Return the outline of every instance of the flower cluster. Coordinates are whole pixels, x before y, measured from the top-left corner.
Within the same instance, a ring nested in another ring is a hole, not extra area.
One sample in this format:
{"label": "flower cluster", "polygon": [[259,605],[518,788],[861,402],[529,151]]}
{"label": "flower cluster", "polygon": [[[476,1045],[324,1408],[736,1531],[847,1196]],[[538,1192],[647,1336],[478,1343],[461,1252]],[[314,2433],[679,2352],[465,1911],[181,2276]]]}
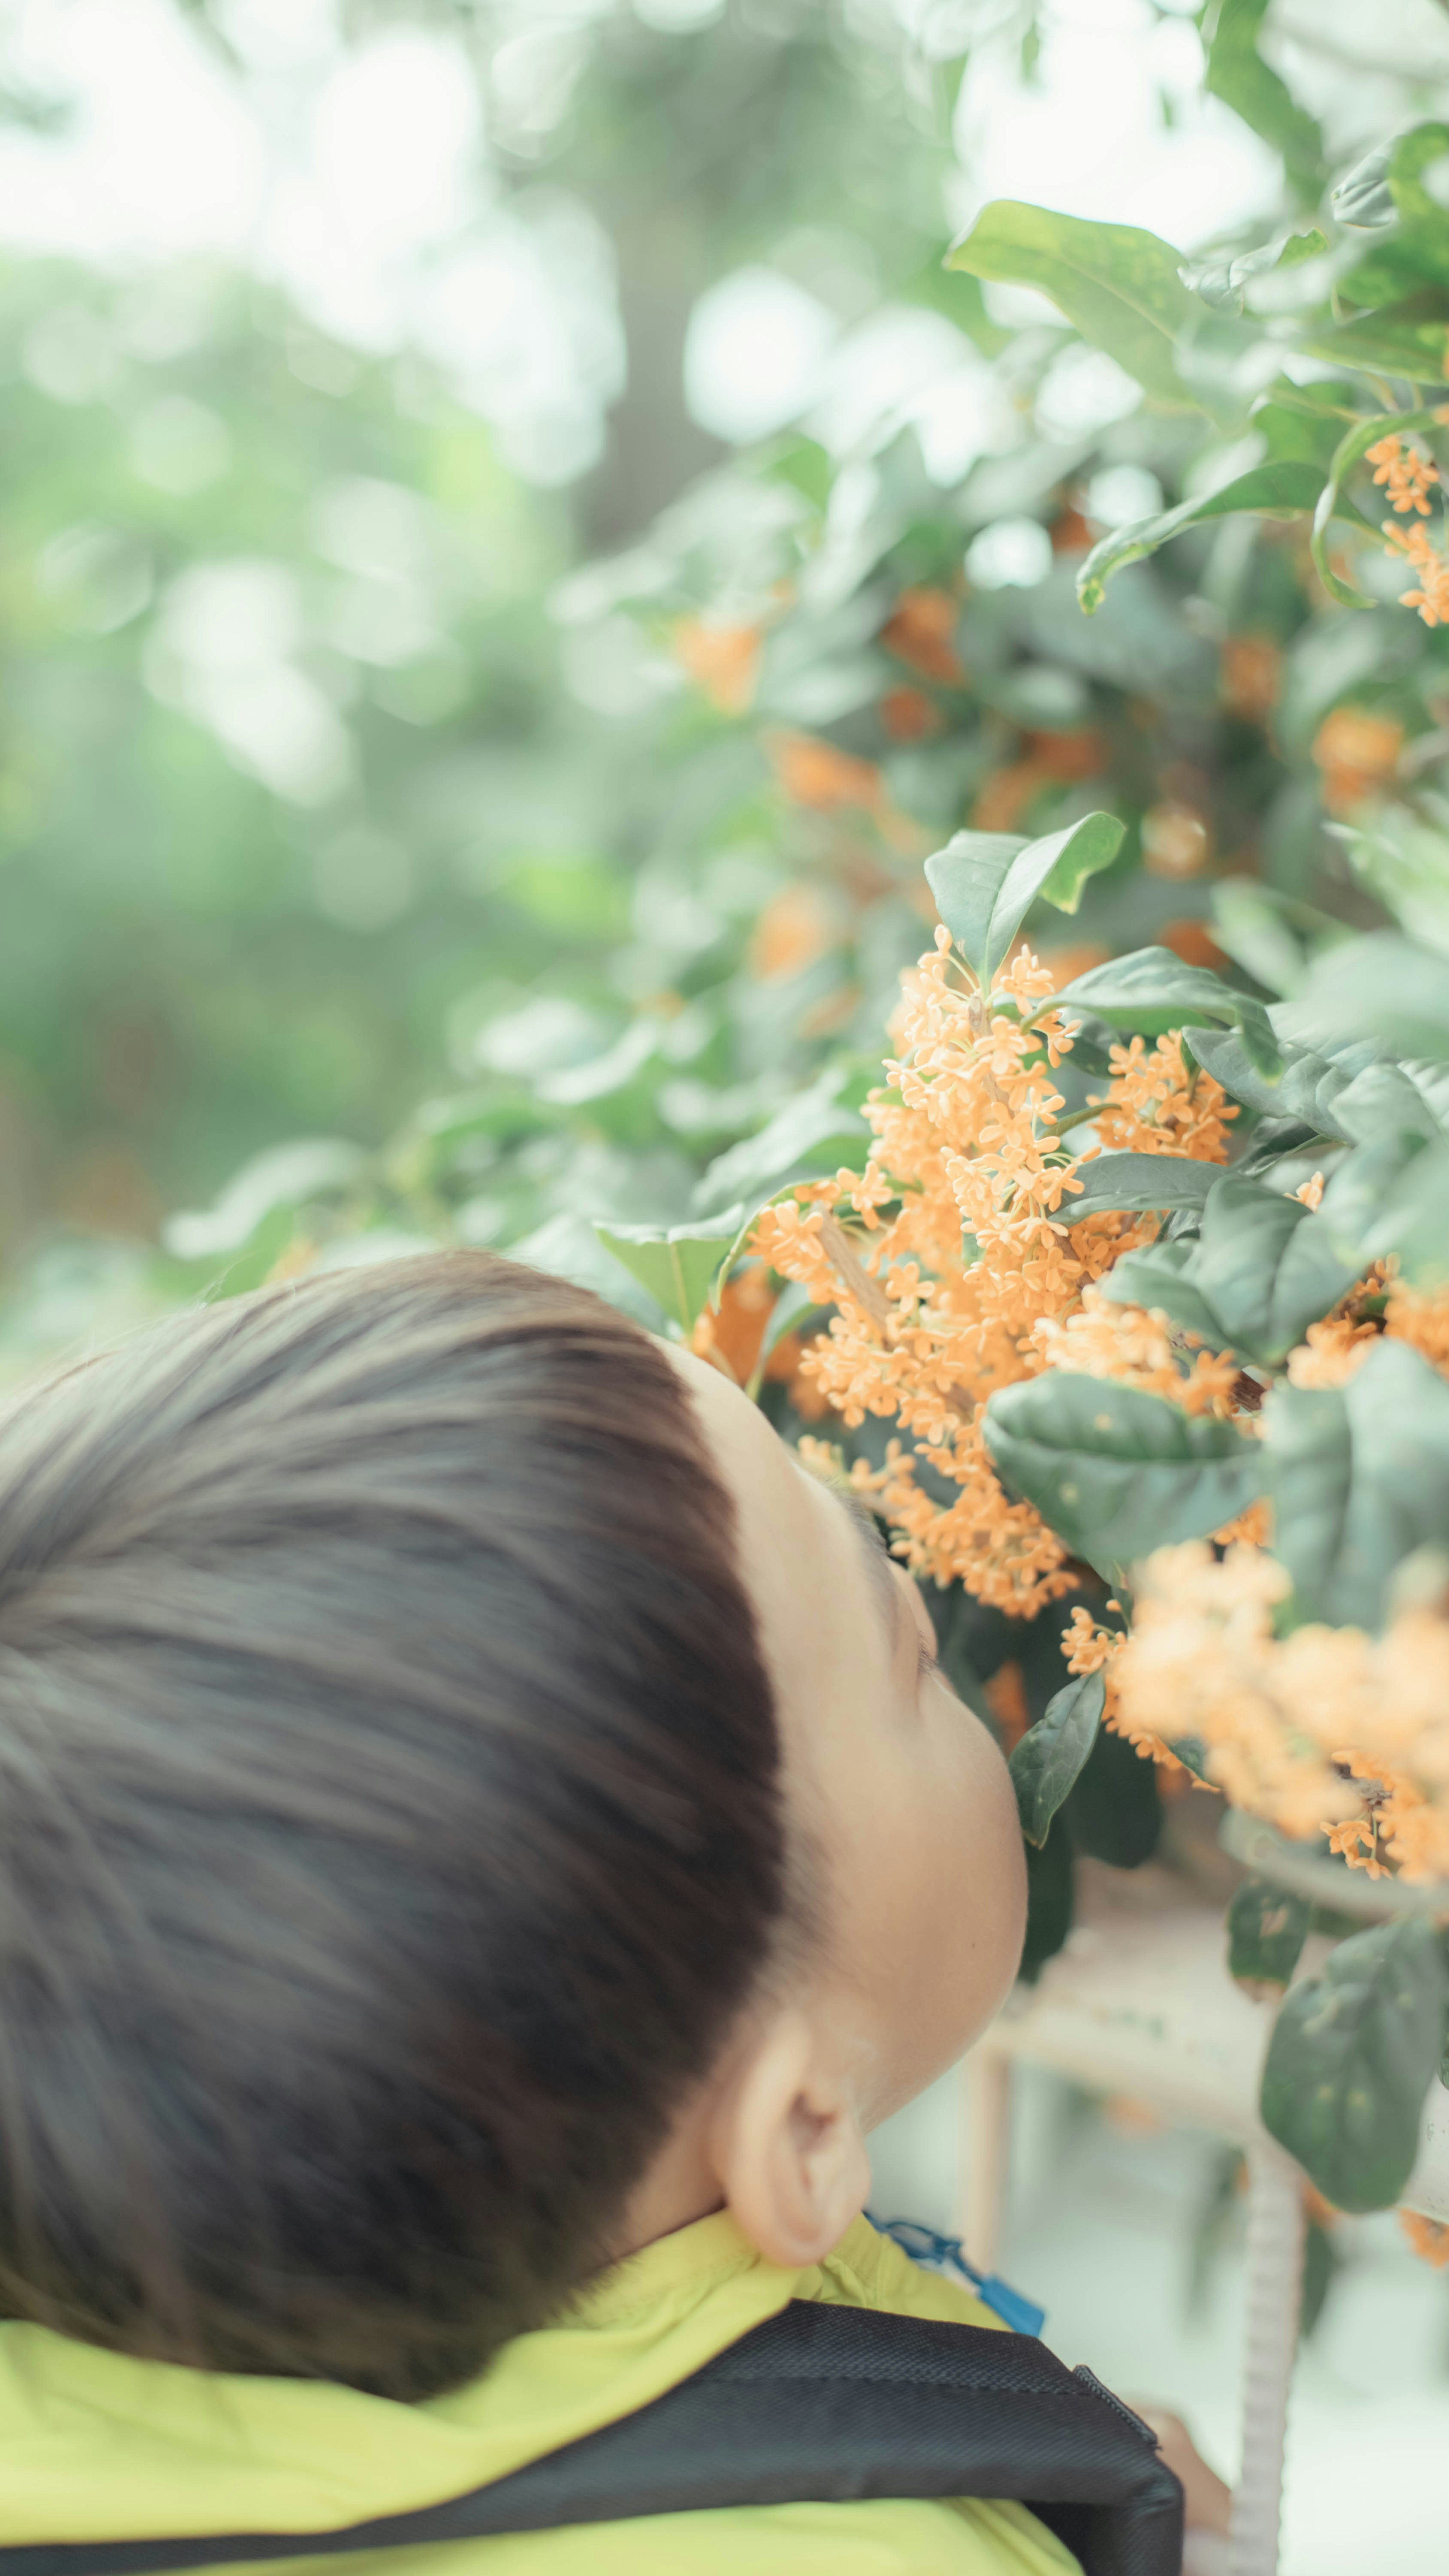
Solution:
{"label": "flower cluster", "polygon": [[[1224,1164],[1237,1111],[1214,1080],[1192,1068],[1178,1035],[1113,1046],[1085,1152],[1058,1076],[1074,1042],[1048,970],[1022,950],[982,993],[958,967],[945,929],[905,984],[887,1085],[867,1106],[874,1145],[864,1168],[805,1185],[760,1218],[752,1248],[757,1263],[801,1284],[833,1317],[827,1331],[773,1360],[808,1419],[829,1408],[854,1428],[873,1414],[898,1426],[879,1469],[858,1460],[850,1474],[887,1520],[909,1569],[1022,1617],[1075,1590],[1081,1570],[1036,1509],[1002,1489],[984,1435],[984,1407],[995,1390],[1054,1368],[1109,1379],[1256,1433],[1262,1384],[1231,1355],[1203,1348],[1163,1312],[1111,1300],[1102,1283],[1124,1252],[1153,1238],[1156,1219],[1110,1212],[1071,1219],[1096,1152],[1168,1152]],[[1273,1619],[1290,1579],[1271,1553],[1271,1509],[1260,1500],[1210,1542],[1164,1550],[1151,1560],[1130,1636],[1077,1605],[1062,1641],[1069,1673],[1103,1673],[1106,1724],[1171,1773],[1182,1769],[1173,1746],[1198,1739],[1190,1761],[1237,1805],[1374,1873],[1449,1877],[1449,1601],[1402,1609],[1385,1635],[1307,1625],[1280,1639]],[[1289,1355],[1287,1377],[1297,1387],[1342,1387],[1382,1336],[1400,1339],[1449,1374],[1449,1292],[1415,1291],[1377,1263]],[[1318,1173],[1296,1193],[1312,1209],[1323,1197]]]}
{"label": "flower cluster", "polygon": [[1442,1601],[1405,1605],[1378,1638],[1358,1629],[1306,1624],[1279,1638],[1273,1613],[1290,1588],[1286,1571],[1263,1549],[1234,1545],[1221,1559],[1203,1542],[1159,1550],[1147,1563],[1131,1635],[1114,1659],[1113,1674],[1124,1731],[1198,1739],[1208,1775],[1233,1803],[1300,1839],[1327,1834],[1332,1849],[1375,1876],[1392,1867],[1409,1880],[1449,1876],[1449,1616]]}
{"label": "flower cluster", "polygon": [[[1071,1199],[1083,1189],[1083,1162],[1062,1139],[1066,1105],[1053,1076],[1072,1046],[1072,1030],[1050,1003],[1053,976],[1026,952],[1007,962],[986,996],[960,978],[945,929],[907,983],[894,1032],[900,1052],[866,1112],[876,1140],[865,1170],[806,1186],[760,1219],[753,1251],[835,1313],[829,1331],[804,1352],[800,1373],[852,1427],[871,1415],[894,1419],[901,1430],[879,1471],[858,1467],[912,1572],[945,1583],[958,1577],[976,1597],[1023,1616],[1074,1587],[1065,1547],[1030,1504],[1009,1499],[999,1481],[984,1437],[983,1408],[992,1391],[1056,1365],[1084,1367],[1173,1394],[1192,1409],[1228,1410],[1236,1368],[1205,1354],[1174,1353],[1156,1320],[1091,1300],[1092,1287],[1128,1248],[1152,1239],[1155,1220],[1102,1213],[1071,1224]],[[1093,1121],[1100,1146],[1225,1159],[1234,1110],[1212,1078],[1190,1071],[1176,1036],[1117,1048]]]}
{"label": "flower cluster", "polygon": [[1374,466],[1373,482],[1383,488],[1392,508],[1399,514],[1415,513],[1427,517],[1430,511],[1428,493],[1439,481],[1437,467],[1397,435],[1391,433],[1366,450],[1367,461]]}
{"label": "flower cluster", "polygon": [[1097,1288],[1087,1287],[1078,1308],[1064,1317],[1044,1317],[1034,1328],[1033,1339],[1050,1366],[1110,1379],[1178,1402],[1190,1414],[1213,1413],[1223,1418],[1232,1414],[1239,1380],[1238,1362],[1231,1356],[1198,1350],[1188,1357],[1184,1337],[1161,1312],[1108,1302]]}
{"label": "flower cluster", "polygon": [[1287,1374],[1292,1385],[1314,1389],[1339,1389],[1351,1379],[1381,1337],[1404,1341],[1434,1367],[1449,1372],[1449,1296],[1443,1291],[1417,1291],[1397,1279],[1386,1265],[1376,1264],[1328,1316],[1308,1327],[1304,1343],[1288,1355]]}
{"label": "flower cluster", "polygon": [[690,1348],[745,1388],[760,1380],[788,1384],[797,1410],[806,1421],[820,1419],[828,1409],[817,1388],[801,1376],[801,1363],[810,1341],[792,1330],[781,1333],[766,1353],[765,1339],[777,1296],[764,1265],[752,1262],[737,1269],[723,1287],[717,1307],[705,1307],[690,1336]]}
{"label": "flower cluster", "polygon": [[1430,514],[1429,492],[1441,483],[1438,468],[1398,434],[1390,433],[1366,450],[1367,460],[1374,468],[1374,482],[1383,488],[1397,517],[1384,523],[1385,550],[1400,557],[1417,575],[1416,585],[1400,595],[1402,604],[1416,608],[1424,623],[1431,628],[1449,620],[1449,560],[1418,521]]}

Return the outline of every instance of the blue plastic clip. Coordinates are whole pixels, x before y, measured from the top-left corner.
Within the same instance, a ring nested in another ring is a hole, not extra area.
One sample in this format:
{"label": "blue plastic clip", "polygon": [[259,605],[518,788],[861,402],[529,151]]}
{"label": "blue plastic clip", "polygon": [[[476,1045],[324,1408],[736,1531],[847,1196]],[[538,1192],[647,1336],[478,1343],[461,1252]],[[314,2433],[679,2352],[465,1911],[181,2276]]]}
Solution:
{"label": "blue plastic clip", "polygon": [[1045,2322],[1046,2310],[993,2274],[983,2275],[965,2256],[962,2240],[941,2234],[913,2220],[880,2221],[867,2212],[868,2221],[900,2247],[912,2260],[952,2268],[970,2283],[979,2299],[1003,2320],[1013,2332],[1039,2337]]}

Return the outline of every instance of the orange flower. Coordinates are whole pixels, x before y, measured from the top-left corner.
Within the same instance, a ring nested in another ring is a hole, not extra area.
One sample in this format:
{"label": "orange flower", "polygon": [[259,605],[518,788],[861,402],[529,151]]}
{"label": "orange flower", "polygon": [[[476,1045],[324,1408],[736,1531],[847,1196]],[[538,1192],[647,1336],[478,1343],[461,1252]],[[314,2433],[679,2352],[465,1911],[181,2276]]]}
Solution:
{"label": "orange flower", "polygon": [[1191,1075],[1184,1060],[1180,1035],[1174,1032],[1160,1038],[1150,1052],[1141,1036],[1111,1048],[1112,1079],[1105,1099],[1097,1110],[1095,1123],[1104,1149],[1171,1152],[1224,1163],[1230,1146],[1229,1125],[1240,1114],[1216,1082],[1204,1074]]}
{"label": "orange flower", "polygon": [[1266,1498],[1259,1498],[1214,1534],[1214,1544],[1225,1549],[1238,1543],[1254,1547],[1266,1547],[1271,1544],[1273,1527],[1272,1506]]}
{"label": "orange flower", "polygon": [[1407,1342],[1434,1366],[1449,1375],[1449,1289],[1421,1292],[1394,1281],[1385,1309],[1384,1324],[1387,1336]]}
{"label": "orange flower", "polygon": [[1005,766],[988,777],[977,794],[970,813],[973,828],[986,831],[1013,831],[1019,828],[1036,797],[1053,782],[1051,772],[1038,757],[1029,756]]}
{"label": "orange flower", "polygon": [[1085,726],[1055,730],[1034,730],[1027,733],[1023,753],[990,775],[978,792],[970,816],[974,827],[986,830],[1012,830],[1018,828],[1035,799],[1055,784],[1078,784],[1102,775],[1109,765],[1111,752],[1097,729]]}
{"label": "orange flower", "polygon": [[756,980],[765,981],[799,974],[834,945],[839,931],[834,910],[824,890],[803,881],[785,888],[766,905],[756,922],[749,949],[749,970]]}
{"label": "orange flower", "polygon": [[1343,1387],[1358,1369],[1380,1336],[1375,1323],[1358,1319],[1350,1312],[1338,1312],[1308,1327],[1305,1340],[1288,1355],[1287,1371],[1290,1383],[1303,1389],[1334,1389]]}
{"label": "orange flower", "polygon": [[1142,818],[1142,837],[1144,865],[1153,874],[1175,879],[1195,876],[1206,867],[1212,848],[1206,819],[1192,807],[1170,800],[1155,805]]}
{"label": "orange flower", "polygon": [[965,675],[955,648],[955,634],[960,615],[960,602],[946,590],[910,587],[901,594],[893,614],[881,631],[880,640],[886,650],[928,679],[947,686],[961,686]]}
{"label": "orange flower", "polygon": [[1282,684],[1282,653],[1276,643],[1258,636],[1229,637],[1222,646],[1221,681],[1223,698],[1230,709],[1245,720],[1262,723],[1277,704]]}
{"label": "orange flower", "polygon": [[[1304,1342],[1288,1355],[1287,1370],[1292,1385],[1308,1388],[1339,1388],[1348,1382],[1381,1336],[1408,1343],[1432,1366],[1449,1376],[1449,1289],[1415,1290],[1398,1280],[1392,1264],[1378,1263],[1351,1289],[1331,1314],[1308,1327]],[[1314,1208],[1322,1197],[1322,1175],[1317,1175],[1295,1194]],[[1382,1298],[1382,1314],[1374,1310]]]}
{"label": "orange flower", "polygon": [[[1072,1035],[1048,1003],[1053,978],[1026,952],[1007,960],[988,995],[963,986],[945,929],[906,983],[894,1032],[900,1052],[866,1110],[875,1141],[865,1170],[806,1186],[761,1218],[753,1252],[835,1311],[829,1329],[802,1357],[801,1370],[851,1426],[871,1414],[896,1420],[901,1434],[868,1484],[911,1571],[946,1582],[959,1576],[975,1596],[1026,1615],[1073,1586],[1064,1546],[1031,1506],[1006,1497],[984,1440],[983,1403],[995,1388],[1038,1373],[1052,1358],[1041,1331],[1081,1310],[1084,1292],[1130,1245],[1151,1239],[1154,1221],[1105,1215],[1070,1224],[1080,1167],[1057,1141],[1054,1121],[1066,1105],[1052,1078]],[[1232,1110],[1209,1077],[1188,1074],[1178,1041],[1164,1038],[1149,1054],[1140,1041],[1117,1049],[1096,1124],[1106,1142],[1224,1159]],[[1153,1344],[1151,1361],[1177,1399],[1199,1410],[1225,1401],[1236,1369],[1205,1354],[1179,1367]],[[916,1472],[923,1458],[934,1473],[929,1487]],[[1108,1364],[1126,1364],[1114,1338]]]}
{"label": "orange flower", "polygon": [[760,661],[761,631],[753,625],[709,622],[699,618],[682,618],[675,623],[671,638],[675,656],[712,705],[727,715],[745,714],[754,699]]}
{"label": "orange flower", "polygon": [[1344,1823],[1328,1824],[1324,1827],[1331,1854],[1348,1861],[1350,1866],[1364,1869],[1371,1878],[1382,1878],[1390,1874],[1378,1858],[1377,1830],[1373,1819],[1356,1818]]}
{"label": "orange flower", "polygon": [[1436,2270],[1449,2266],[1449,2226],[1410,2208],[1400,2208],[1398,2215],[1400,2226],[1415,2254]]}
{"label": "orange flower", "polygon": [[1286,1571],[1260,1548],[1235,1544],[1220,1561],[1203,1542],[1157,1551],[1142,1573],[1133,1632],[1112,1667],[1125,1727],[1202,1739],[1211,1778],[1234,1804],[1302,1840],[1324,1835],[1349,1864],[1380,1876],[1391,1868],[1410,1880],[1449,1876],[1449,1621],[1439,1606],[1411,1605],[1395,1616],[1382,1636],[1309,1622],[1278,1638],[1273,1613],[1290,1588]]}
{"label": "orange flower", "polygon": [[1167,923],[1158,934],[1160,944],[1169,948],[1186,963],[1205,967],[1220,972],[1229,964],[1227,958],[1201,920],[1186,918]]}
{"label": "orange flower", "polygon": [[783,792],[794,803],[822,813],[851,808],[879,814],[884,802],[883,783],[876,765],[844,752],[820,738],[800,733],[776,733],[767,743],[767,749]]}
{"label": "orange flower", "polygon": [[1332,813],[1348,812],[1374,794],[1392,776],[1404,743],[1404,728],[1396,721],[1346,704],[1335,709],[1321,725],[1312,748],[1312,757],[1322,772],[1324,800]]}
{"label": "orange flower", "polygon": [[1164,1314],[1106,1301],[1098,1288],[1087,1286],[1077,1310],[1060,1319],[1046,1317],[1034,1328],[1033,1339],[1051,1367],[1110,1379],[1179,1402],[1188,1413],[1229,1417],[1239,1374],[1236,1358],[1198,1350],[1190,1365],[1184,1366],[1184,1346],[1189,1338],[1176,1330]]}
{"label": "orange flower", "polygon": [[1090,548],[1095,541],[1094,531],[1082,512],[1072,504],[1058,514],[1050,529],[1051,546],[1055,554],[1082,552]]}
{"label": "orange flower", "polygon": [[1063,1653],[1069,1673],[1080,1676],[1101,1670],[1114,1658],[1123,1641],[1120,1632],[1098,1626],[1087,1609],[1080,1605],[1073,1609],[1068,1629],[1063,1638]]}
{"label": "orange flower", "polygon": [[1375,467],[1374,484],[1385,488],[1387,497],[1396,513],[1429,516],[1430,507],[1428,493],[1440,480],[1437,467],[1397,435],[1391,433],[1366,450],[1366,460]]}
{"label": "orange flower", "polygon": [[765,1376],[768,1381],[785,1384],[792,1406],[804,1421],[813,1422],[823,1419],[829,1411],[828,1403],[815,1381],[802,1374],[801,1363],[817,1336],[806,1339],[795,1333],[787,1332],[777,1342],[766,1364]]}
{"label": "orange flower", "polygon": [[1065,783],[1079,783],[1102,775],[1109,765],[1110,751],[1102,735],[1090,725],[1072,728],[1034,731],[1028,735],[1028,745],[1033,758],[1050,778]]}
{"label": "orange flower", "polygon": [[1435,548],[1426,530],[1416,525],[1406,528],[1387,521],[1383,530],[1387,552],[1401,557],[1419,575],[1417,585],[1400,594],[1400,603],[1416,608],[1423,622],[1432,628],[1449,620],[1449,558]]}
{"label": "orange flower", "polygon": [[941,718],[934,704],[924,691],[910,687],[899,687],[890,691],[881,702],[882,721],[892,740],[913,741],[925,738],[940,728]]}
{"label": "orange flower", "polygon": [[1449,559],[1435,547],[1423,526],[1398,524],[1403,517],[1426,518],[1430,515],[1429,493],[1441,482],[1437,466],[1397,434],[1389,434],[1366,451],[1367,460],[1375,466],[1374,482],[1384,488],[1397,518],[1382,525],[1386,551],[1407,563],[1418,575],[1417,585],[1401,594],[1401,603],[1416,608],[1423,622],[1431,628],[1449,620]]}
{"label": "orange flower", "polygon": [[697,1355],[721,1361],[741,1386],[748,1382],[756,1367],[776,1295],[767,1270],[753,1262],[735,1271],[721,1291],[718,1312],[706,1307],[695,1323],[689,1345]]}
{"label": "orange flower", "polygon": [[1030,1727],[1031,1721],[1020,1662],[1010,1661],[1001,1666],[985,1685],[985,1694],[1004,1751],[1010,1754]]}

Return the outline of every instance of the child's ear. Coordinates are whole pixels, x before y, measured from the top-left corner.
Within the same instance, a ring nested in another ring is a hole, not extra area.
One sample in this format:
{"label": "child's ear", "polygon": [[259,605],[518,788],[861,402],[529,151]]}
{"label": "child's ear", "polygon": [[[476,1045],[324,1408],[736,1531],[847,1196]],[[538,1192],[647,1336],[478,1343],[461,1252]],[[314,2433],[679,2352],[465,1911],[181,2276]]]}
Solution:
{"label": "child's ear", "polygon": [[743,2233],[766,2259],[785,2268],[801,2268],[823,2260],[865,2206],[870,2188],[870,2164],[854,2089],[839,2056],[807,2012],[792,2007],[771,2017],[721,2106],[713,2141],[713,2160],[727,2204]]}

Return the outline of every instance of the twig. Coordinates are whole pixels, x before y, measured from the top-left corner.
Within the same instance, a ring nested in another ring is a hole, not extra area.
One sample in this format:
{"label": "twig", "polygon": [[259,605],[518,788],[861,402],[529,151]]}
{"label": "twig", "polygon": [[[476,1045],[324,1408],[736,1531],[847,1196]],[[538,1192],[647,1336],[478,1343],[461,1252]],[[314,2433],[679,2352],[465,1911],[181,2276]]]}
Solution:
{"label": "twig", "polygon": [[[981,995],[972,995],[968,1005],[968,1019],[974,1039],[979,1043],[986,1031],[987,1015]],[[980,1063],[979,1057],[975,1069],[979,1079],[990,1097],[1000,1105],[1009,1108],[1010,1104],[988,1067]]]}
{"label": "twig", "polygon": [[839,1220],[834,1215],[826,1215],[820,1231],[820,1241],[839,1278],[859,1304],[864,1307],[882,1334],[886,1332],[892,1318],[891,1303],[880,1283],[865,1268]]}
{"label": "twig", "polygon": [[[820,1243],[845,1288],[867,1312],[884,1339],[895,1312],[881,1284],[865,1268],[838,1218],[827,1214],[820,1229]],[[977,1409],[973,1398],[962,1388],[952,1388],[945,1393],[943,1401],[959,1418],[970,1421]]]}

